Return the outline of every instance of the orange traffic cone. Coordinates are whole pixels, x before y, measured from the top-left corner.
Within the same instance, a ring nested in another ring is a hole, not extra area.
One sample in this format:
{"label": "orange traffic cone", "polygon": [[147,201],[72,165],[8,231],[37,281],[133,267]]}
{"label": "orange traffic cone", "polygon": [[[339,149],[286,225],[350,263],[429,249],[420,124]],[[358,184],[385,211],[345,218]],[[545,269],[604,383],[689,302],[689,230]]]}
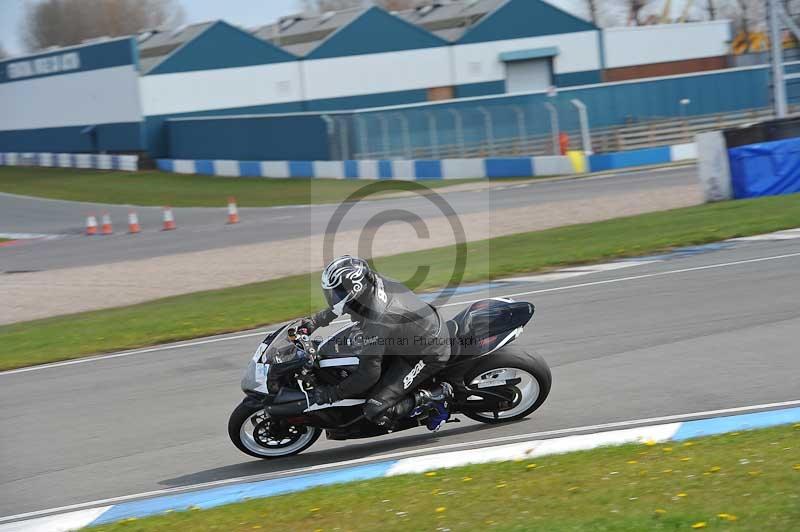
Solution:
{"label": "orange traffic cone", "polygon": [[134,211],[130,211],[128,217],[128,232],[131,234],[135,234],[140,232],[140,227],[137,213]]}
{"label": "orange traffic cone", "polygon": [[234,197],[230,197],[228,204],[228,224],[237,224],[240,220],[238,212],[238,208]]}
{"label": "orange traffic cone", "polygon": [[86,229],[85,233],[87,236],[96,235],[97,233],[98,224],[96,216],[94,214],[90,214],[86,220]]}
{"label": "orange traffic cone", "polygon": [[162,230],[167,231],[176,229],[176,225],[175,221],[171,207],[165,206],[163,212],[163,225]]}
{"label": "orange traffic cone", "polygon": [[101,233],[104,235],[109,235],[113,233],[112,224],[109,212],[103,212],[101,220]]}

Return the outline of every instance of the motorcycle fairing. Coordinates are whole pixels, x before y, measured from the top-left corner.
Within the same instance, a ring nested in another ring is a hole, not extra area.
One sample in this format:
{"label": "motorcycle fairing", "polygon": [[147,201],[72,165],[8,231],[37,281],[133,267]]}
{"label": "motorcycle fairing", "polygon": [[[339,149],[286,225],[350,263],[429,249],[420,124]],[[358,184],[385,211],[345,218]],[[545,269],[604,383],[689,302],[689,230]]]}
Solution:
{"label": "motorcycle fairing", "polygon": [[366,402],[366,399],[345,399],[329,404],[321,405],[316,403],[310,406],[303,411],[308,412],[325,409],[331,408],[342,407],[355,406],[363,404]]}
{"label": "motorcycle fairing", "polygon": [[493,298],[479,301],[474,303],[455,316],[447,325],[454,336],[453,341],[453,357],[471,357],[488,354],[511,342],[521,334],[523,328],[530,320],[534,313],[534,306],[527,302],[517,302],[504,298]]}

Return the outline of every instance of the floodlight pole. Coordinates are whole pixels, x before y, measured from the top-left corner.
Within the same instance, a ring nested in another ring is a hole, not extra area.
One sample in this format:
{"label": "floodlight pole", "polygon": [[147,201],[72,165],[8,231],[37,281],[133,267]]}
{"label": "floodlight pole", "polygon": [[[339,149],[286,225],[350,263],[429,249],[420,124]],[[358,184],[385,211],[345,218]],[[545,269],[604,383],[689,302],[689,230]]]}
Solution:
{"label": "floodlight pole", "polygon": [[480,106],[476,108],[478,112],[482,114],[484,118],[486,131],[487,139],[489,143],[490,154],[495,156],[495,145],[494,132],[491,113],[483,106]]}
{"label": "floodlight pole", "polygon": [[772,62],[774,112],[777,118],[784,118],[787,114],[787,105],[783,64],[782,44],[781,33],[777,0],[768,0],[770,37]]}
{"label": "floodlight pole", "polygon": [[428,110],[424,112],[428,117],[428,122],[431,146],[432,148],[432,155],[434,159],[439,159],[439,151],[438,128],[435,112],[431,110]]}
{"label": "floodlight pole", "polygon": [[460,150],[460,154],[462,158],[466,157],[466,149],[465,142],[462,116],[458,110],[453,108],[449,108],[448,110],[453,117],[454,121],[454,125],[456,132],[457,142],[459,146]]}
{"label": "floodlight pole", "polygon": [[548,111],[550,116],[551,132],[551,137],[554,155],[560,155],[559,142],[559,134],[560,136],[559,125],[558,110],[551,102],[544,102],[544,106]]}
{"label": "floodlight pole", "polygon": [[354,114],[354,119],[358,129],[359,133],[359,140],[361,151],[360,149],[359,158],[366,158],[368,150],[368,133],[367,128],[368,126],[365,118],[360,114]]}
{"label": "floodlight pole", "polygon": [[587,109],[586,105],[581,101],[577,99],[572,99],[571,103],[578,109],[581,132],[583,150],[586,155],[590,155],[593,153],[592,149]]}

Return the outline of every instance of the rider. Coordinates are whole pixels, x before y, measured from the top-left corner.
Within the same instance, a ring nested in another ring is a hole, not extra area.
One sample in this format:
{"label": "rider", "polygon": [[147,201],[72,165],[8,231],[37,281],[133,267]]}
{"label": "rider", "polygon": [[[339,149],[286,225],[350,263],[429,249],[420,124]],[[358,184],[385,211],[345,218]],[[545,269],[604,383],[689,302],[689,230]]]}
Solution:
{"label": "rider", "polygon": [[418,407],[430,408],[427,424],[430,431],[437,431],[450,417],[445,403],[452,393],[451,385],[444,383],[429,390],[418,390],[419,386],[442,369],[450,356],[450,341],[447,328],[435,309],[423,301],[402,284],[384,277],[373,271],[365,260],[346,255],[332,261],[322,272],[321,286],[329,307],[304,320],[299,331],[309,334],[316,328],[327,326],[337,317],[348,314],[355,323],[349,337],[350,347],[359,358],[359,368],[335,386],[317,385],[314,392],[315,402],[319,404],[333,403],[341,399],[361,397],[376,384],[381,377],[384,356],[390,356],[385,374],[365,403],[364,414],[367,419],[381,426],[389,425]]}

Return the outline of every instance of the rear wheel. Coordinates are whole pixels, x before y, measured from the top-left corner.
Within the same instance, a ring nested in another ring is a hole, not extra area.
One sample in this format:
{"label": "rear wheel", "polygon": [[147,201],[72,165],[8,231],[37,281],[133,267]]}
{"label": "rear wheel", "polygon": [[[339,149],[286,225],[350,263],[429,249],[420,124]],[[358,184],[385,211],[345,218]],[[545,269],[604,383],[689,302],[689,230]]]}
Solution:
{"label": "rear wheel", "polygon": [[285,425],[269,418],[265,411],[261,408],[248,406],[243,403],[238,405],[229,418],[228,429],[229,436],[234,445],[241,451],[251,456],[266,459],[290,456],[300,453],[312,445],[322,433],[321,429],[304,425]]}
{"label": "rear wheel", "polygon": [[506,347],[482,359],[466,375],[465,384],[472,387],[477,387],[484,391],[493,391],[512,398],[505,408],[491,411],[484,411],[478,408],[470,408],[469,402],[485,402],[478,396],[468,397],[466,403],[461,409],[465,416],[480,422],[493,424],[514,421],[524,418],[540,407],[548,396],[551,388],[552,378],[550,369],[542,358],[513,347]]}

